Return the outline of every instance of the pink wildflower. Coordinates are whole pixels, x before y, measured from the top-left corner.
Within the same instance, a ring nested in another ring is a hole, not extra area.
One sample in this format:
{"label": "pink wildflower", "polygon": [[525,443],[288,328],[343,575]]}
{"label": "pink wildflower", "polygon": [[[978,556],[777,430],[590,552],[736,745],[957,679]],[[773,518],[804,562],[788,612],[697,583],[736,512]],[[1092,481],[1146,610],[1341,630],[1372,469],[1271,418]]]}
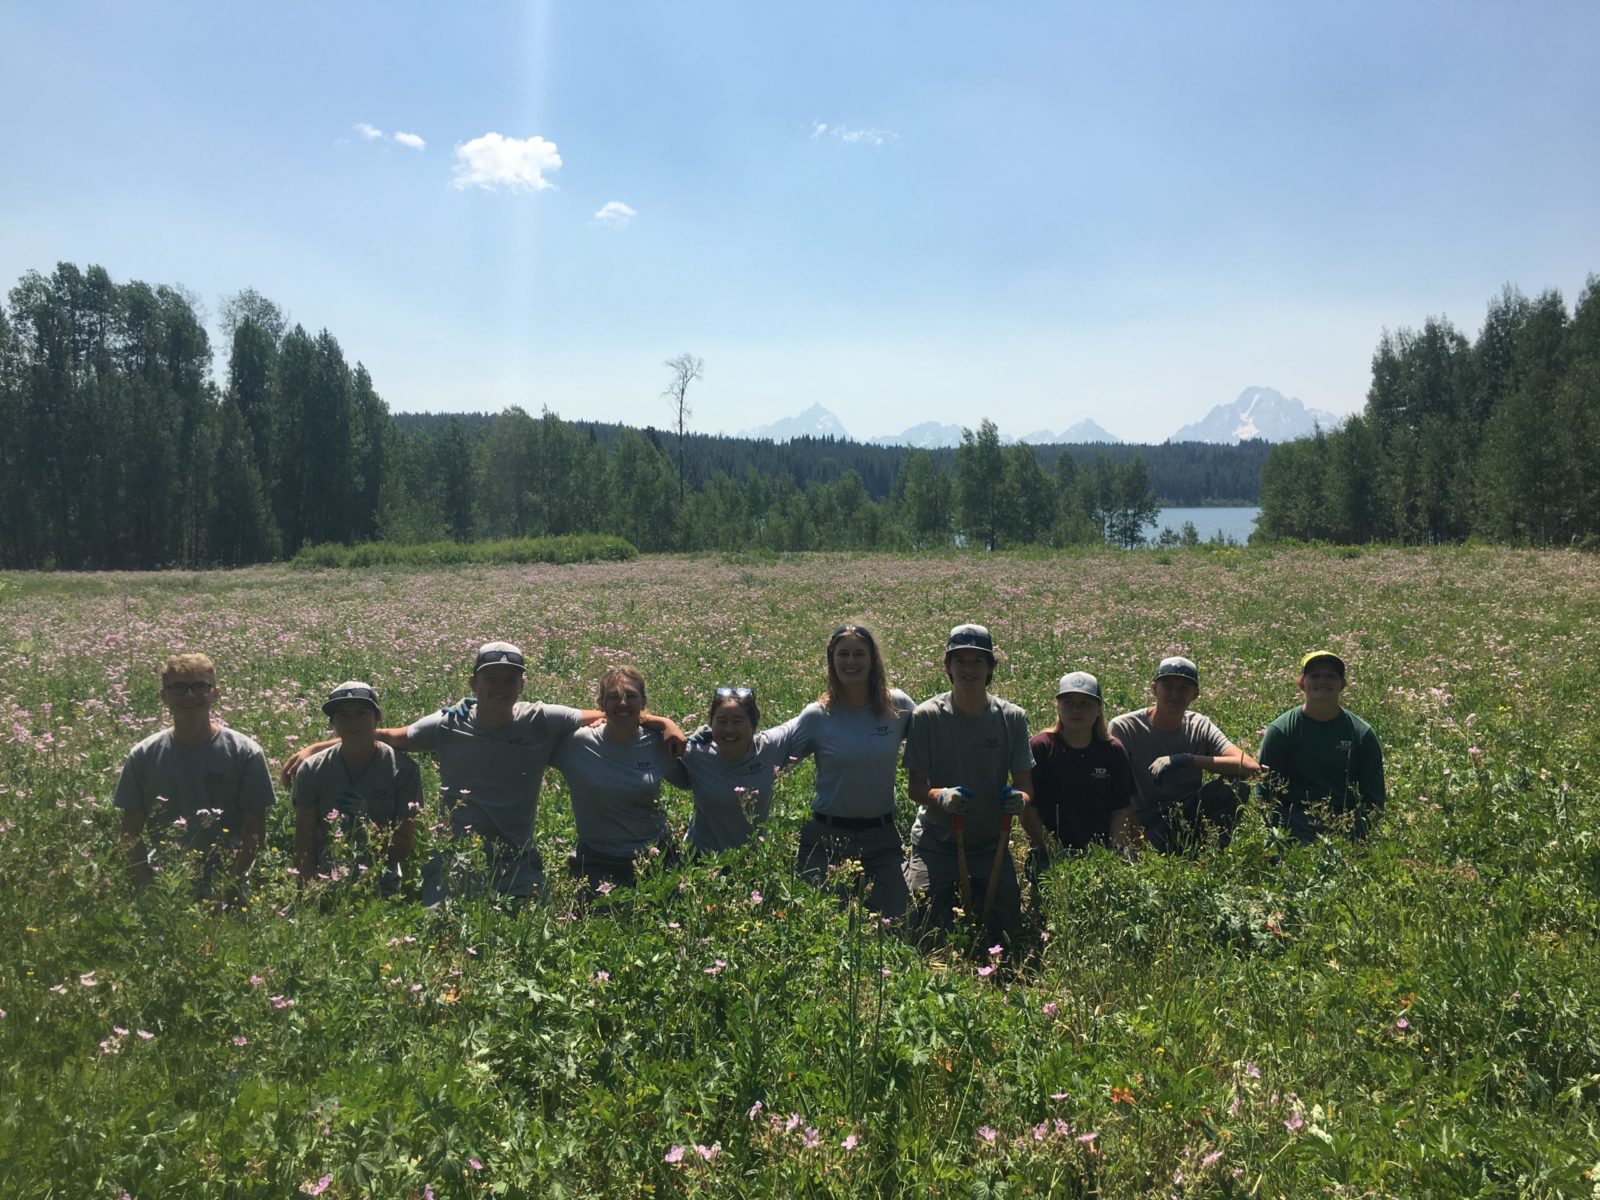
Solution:
{"label": "pink wildflower", "polygon": [[331,1174],[326,1174],[313,1184],[309,1182],[302,1184],[300,1191],[310,1196],[317,1196],[326,1191],[331,1184],[333,1178]]}
{"label": "pink wildflower", "polygon": [[468,1162],[469,1167],[474,1171],[481,1171],[484,1165],[481,1161],[473,1157],[469,1157]]}
{"label": "pink wildflower", "polygon": [[716,1142],[709,1147],[698,1143],[694,1147],[694,1152],[703,1160],[708,1162],[713,1160],[720,1154],[721,1150],[720,1142]]}
{"label": "pink wildflower", "polygon": [[1218,1149],[1203,1157],[1201,1164],[1203,1168],[1208,1168],[1215,1164],[1223,1155],[1223,1150]]}
{"label": "pink wildflower", "polygon": [[1058,1012],[1058,1004],[1052,1000],[1043,1004],[1041,1011],[1042,1016],[1049,1018],[1054,1018]]}
{"label": "pink wildflower", "polygon": [[252,974],[249,978],[249,984],[253,987],[259,987],[263,985],[265,981],[260,975]]}
{"label": "pink wildflower", "polygon": [[1291,1132],[1296,1132],[1304,1126],[1304,1120],[1299,1114],[1295,1114],[1284,1121],[1285,1128]]}
{"label": "pink wildflower", "polygon": [[844,1150],[850,1151],[856,1148],[859,1144],[859,1139],[856,1134],[852,1133],[842,1140],[841,1145]]}
{"label": "pink wildflower", "polygon": [[242,1047],[246,1045],[248,1040],[244,1035],[237,1035],[231,1040],[236,1047]]}
{"label": "pink wildflower", "polygon": [[762,1101],[756,1100],[752,1105],[747,1112],[747,1119],[754,1120],[760,1113],[764,1107]]}
{"label": "pink wildflower", "polygon": [[997,1136],[997,1131],[991,1127],[986,1125],[978,1127],[977,1135],[989,1144],[993,1144]]}
{"label": "pink wildflower", "polygon": [[681,1163],[686,1149],[684,1145],[672,1145],[663,1157],[664,1162],[675,1165]]}

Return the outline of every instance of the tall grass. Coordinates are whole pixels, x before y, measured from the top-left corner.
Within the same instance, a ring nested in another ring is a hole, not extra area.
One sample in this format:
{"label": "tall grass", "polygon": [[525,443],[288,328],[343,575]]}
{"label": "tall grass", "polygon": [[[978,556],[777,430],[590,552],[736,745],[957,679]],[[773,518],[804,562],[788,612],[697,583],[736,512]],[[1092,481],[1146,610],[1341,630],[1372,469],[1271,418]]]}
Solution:
{"label": "tall grass", "polygon": [[[1593,681],[1600,672],[1600,586],[1579,555],[1461,551],[1247,551],[1199,554],[909,559],[828,555],[759,563],[688,559],[486,569],[473,575],[378,570],[351,577],[268,569],[217,576],[107,576],[105,590],[38,581],[0,593],[0,1180],[14,1196],[942,1195],[1033,1196],[1575,1196],[1593,1191],[1600,1079],[1600,808]],[[994,689],[1046,722],[1056,677],[1071,666],[1095,670],[1114,710],[1138,705],[1156,659],[1180,651],[1201,662],[1201,708],[1252,749],[1264,724],[1293,701],[1292,665],[1306,648],[1329,644],[1352,663],[1351,708],[1375,724],[1388,756],[1391,805],[1371,843],[1282,844],[1252,808],[1230,848],[1128,863],[1098,851],[1048,874],[1019,946],[919,958],[892,929],[790,875],[812,773],[804,763],[784,775],[766,840],[721,860],[646,875],[581,916],[559,866],[573,834],[564,788],[551,776],[538,826],[555,887],[546,905],[518,908],[471,900],[445,912],[380,900],[367,882],[299,893],[287,870],[292,812],[280,802],[247,912],[216,913],[192,905],[177,862],[137,901],[125,882],[108,797],[125,748],[159,724],[153,668],[170,648],[207,647],[219,662],[224,717],[261,740],[274,761],[321,732],[316,698],[351,674],[374,679],[393,724],[460,694],[476,643],[507,635],[529,654],[531,695],[586,704],[602,664],[626,658],[646,672],[652,706],[693,721],[717,683],[754,683],[769,721],[789,717],[820,690],[826,631],[847,618],[874,626],[898,684],[920,698],[940,688],[938,649],[957,620],[986,620],[1003,651]]]}

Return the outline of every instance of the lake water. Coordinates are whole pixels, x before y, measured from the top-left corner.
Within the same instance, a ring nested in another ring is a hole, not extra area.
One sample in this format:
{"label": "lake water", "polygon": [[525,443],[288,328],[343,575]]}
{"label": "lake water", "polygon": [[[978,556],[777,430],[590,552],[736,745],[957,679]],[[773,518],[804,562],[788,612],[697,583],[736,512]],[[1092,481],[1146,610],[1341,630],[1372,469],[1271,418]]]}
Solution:
{"label": "lake water", "polygon": [[1259,506],[1238,507],[1165,508],[1161,510],[1155,523],[1145,529],[1146,537],[1153,541],[1165,526],[1180,534],[1185,522],[1193,522],[1202,541],[1210,541],[1220,531],[1224,538],[1231,538],[1242,545],[1247,543],[1260,510]]}

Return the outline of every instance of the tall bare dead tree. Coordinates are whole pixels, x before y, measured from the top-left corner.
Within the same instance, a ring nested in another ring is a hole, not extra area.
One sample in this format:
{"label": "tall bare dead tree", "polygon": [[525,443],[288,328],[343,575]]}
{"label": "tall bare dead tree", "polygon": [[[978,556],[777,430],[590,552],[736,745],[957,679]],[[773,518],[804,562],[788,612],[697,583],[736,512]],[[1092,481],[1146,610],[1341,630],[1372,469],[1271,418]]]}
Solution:
{"label": "tall bare dead tree", "polygon": [[662,394],[673,410],[677,432],[680,504],[685,500],[685,437],[687,420],[692,413],[687,403],[687,392],[690,384],[703,377],[704,360],[686,352],[667,360],[663,363],[671,372],[669,384]]}

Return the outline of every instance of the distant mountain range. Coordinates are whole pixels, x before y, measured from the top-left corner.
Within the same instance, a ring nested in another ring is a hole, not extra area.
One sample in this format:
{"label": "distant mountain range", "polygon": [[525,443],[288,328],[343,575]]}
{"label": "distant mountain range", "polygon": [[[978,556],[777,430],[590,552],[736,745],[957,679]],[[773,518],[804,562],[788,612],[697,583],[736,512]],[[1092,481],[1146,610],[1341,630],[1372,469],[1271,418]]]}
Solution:
{"label": "distant mountain range", "polygon": [[1215,443],[1233,443],[1252,438],[1259,438],[1269,442],[1283,442],[1312,434],[1317,424],[1326,429],[1336,425],[1340,418],[1326,411],[1309,408],[1296,398],[1287,398],[1273,388],[1247,386],[1231,404],[1216,406],[1199,422],[1182,427],[1168,439],[1173,442],[1192,441]]}
{"label": "distant mountain range", "polygon": [[[1332,413],[1311,408],[1268,387],[1246,387],[1232,403],[1215,406],[1202,420],[1182,427],[1165,440],[1231,443],[1253,438],[1278,443],[1311,434],[1316,425],[1331,429],[1340,419]],[[838,416],[816,403],[801,413],[764,426],[742,431],[739,436],[784,442],[803,437],[847,439],[851,437]],[[910,427],[898,434],[870,438],[866,444],[934,449],[960,445],[963,427],[929,420]],[[1019,441],[1035,445],[1058,444],[1115,443],[1122,441],[1091,419],[1083,419],[1057,434],[1043,429],[1018,438],[1002,435],[1003,442]]]}

